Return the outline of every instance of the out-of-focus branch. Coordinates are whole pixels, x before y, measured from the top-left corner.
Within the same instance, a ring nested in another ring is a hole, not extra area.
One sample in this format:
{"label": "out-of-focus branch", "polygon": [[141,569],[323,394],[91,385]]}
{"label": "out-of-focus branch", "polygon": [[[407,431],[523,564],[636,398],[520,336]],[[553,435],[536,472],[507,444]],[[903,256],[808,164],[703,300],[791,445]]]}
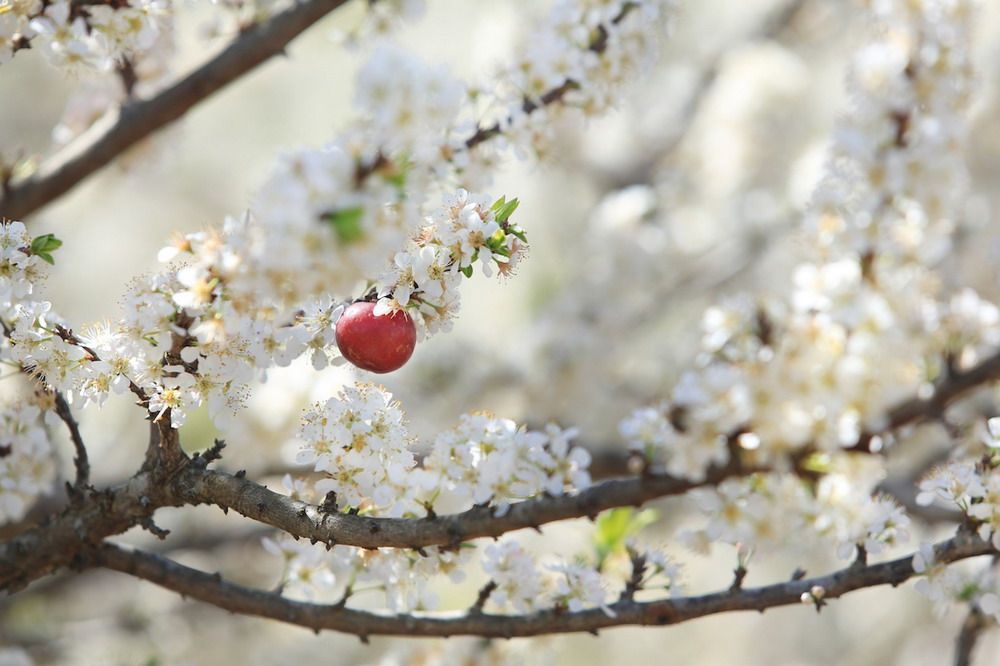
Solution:
{"label": "out-of-focus branch", "polygon": [[112,114],[93,127],[78,140],[42,164],[37,173],[23,181],[10,183],[0,199],[0,214],[13,219],[21,219],[64,194],[93,173],[110,163],[126,150],[141,140],[178,119],[199,103],[275,55],[282,53],[289,42],[324,16],[344,4],[348,0],[302,0],[264,22],[248,28],[219,54],[178,82],[148,99],[127,101],[115,118]]}
{"label": "out-of-focus branch", "polygon": [[[1000,379],[1000,353],[996,353],[968,370],[946,373],[938,383],[929,397],[914,398],[898,405],[888,413],[885,431],[891,431],[906,425],[939,418],[951,403],[972,390]],[[869,452],[871,441],[880,433],[865,433],[850,450]]]}
{"label": "out-of-focus branch", "polygon": [[914,479],[908,478],[886,480],[877,487],[876,491],[888,495],[899,503],[911,517],[915,517],[928,524],[953,523],[961,523],[966,517],[957,510],[934,505],[924,506],[916,503],[917,489]]}
{"label": "out-of-focus branch", "polygon": [[[563,609],[542,611],[526,615],[499,615],[477,612],[424,615],[385,615],[347,608],[343,604],[321,605],[290,600],[275,593],[257,590],[225,581],[217,574],[208,574],[156,555],[105,544],[95,554],[93,564],[141,578],[181,594],[235,613],[269,618],[319,631],[325,629],[366,637],[374,635],[439,636],[469,635],[503,638],[574,632],[594,632],[603,628],[628,625],[670,625],[725,612],[754,610],[761,612],[769,608],[802,603],[802,597],[821,587],[825,602],[856,590],[888,584],[899,585],[915,575],[911,555],[881,564],[853,565],[828,575],[753,588],[738,588],[705,595],[643,602],[625,599],[609,605],[609,612],[600,609],[572,612]],[[935,546],[935,561],[945,563],[996,552],[990,544],[971,534],[962,534]]]}
{"label": "out-of-focus branch", "polygon": [[989,620],[978,608],[972,608],[967,615],[956,641],[955,658],[954,662],[955,666],[972,666],[973,662],[973,652],[981,634],[990,624]]}

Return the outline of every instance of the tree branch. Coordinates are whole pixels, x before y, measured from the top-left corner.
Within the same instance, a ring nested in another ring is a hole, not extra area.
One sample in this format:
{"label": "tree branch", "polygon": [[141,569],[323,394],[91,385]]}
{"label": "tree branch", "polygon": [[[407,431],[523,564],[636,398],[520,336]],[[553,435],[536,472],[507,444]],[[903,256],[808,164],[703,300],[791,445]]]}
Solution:
{"label": "tree branch", "polygon": [[978,608],[970,608],[956,641],[955,660],[955,666],[971,666],[973,662],[973,652],[981,634],[990,624],[989,620]]}
{"label": "tree branch", "polygon": [[[322,512],[320,508],[290,499],[242,477],[204,469],[185,457],[171,462],[170,469],[144,468],[124,486],[92,495],[79,506],[71,506],[47,524],[29,530],[0,545],[0,590],[10,590],[72,563],[92,545],[141,523],[158,507],[211,503],[298,536],[330,544],[344,544],[368,548],[385,547],[416,548],[433,545],[453,546],[469,539],[498,536],[517,529],[533,528],[549,522],[596,515],[607,508],[637,506],[656,498],[682,494],[696,487],[715,484],[728,477],[755,472],[734,458],[727,467],[711,469],[703,480],[694,481],[656,474],[605,481],[575,495],[544,497],[514,503],[503,516],[495,516],[492,507],[478,507],[458,514],[415,519],[395,519]],[[888,426],[896,428],[937,415],[944,406],[967,392],[1000,376],[1000,353],[965,372],[951,376],[939,384],[932,398],[906,401],[889,412]]]}
{"label": "tree branch", "polygon": [[[522,102],[521,110],[525,115],[529,115],[540,108],[559,102],[570,92],[579,88],[579,84],[572,79],[568,79],[560,85],[547,91],[536,99],[525,97]],[[471,150],[480,144],[488,141],[503,132],[503,124],[499,121],[487,127],[479,127],[475,133],[465,142],[466,148]],[[599,55],[607,49],[608,41],[608,32],[602,27],[591,40],[588,48],[591,52]],[[624,20],[628,14],[637,7],[632,3],[626,3],[618,14],[612,20],[612,24],[617,24]]]}
{"label": "tree branch", "polygon": [[11,183],[0,199],[0,214],[13,219],[21,219],[64,194],[90,175],[108,164],[134,144],[178,119],[199,103],[275,55],[282,53],[289,42],[324,16],[344,4],[348,0],[303,0],[295,3],[288,9],[259,24],[247,29],[219,54],[181,80],[149,99],[127,101],[116,117],[110,116],[90,129],[79,141],[46,161],[32,177],[17,183]]}
{"label": "tree branch", "polygon": [[80,433],[79,426],[64,396],[58,391],[54,391],[55,407],[55,412],[65,424],[68,430],[76,452],[74,462],[76,469],[76,477],[73,487],[78,495],[89,482],[89,475],[90,471],[89,460],[85,444]]}
{"label": "tree branch", "polygon": [[[972,390],[989,383],[1000,379],[1000,351],[980,363],[962,372],[947,373],[934,389],[933,394],[926,398],[914,398],[901,403],[889,411],[885,426],[881,432],[888,432],[910,424],[918,423],[940,417],[950,404]],[[848,450],[868,453],[872,439],[880,432],[864,433],[857,443]]]}
{"label": "tree branch", "polygon": [[[605,509],[623,506],[637,506],[657,498],[682,494],[694,488],[718,483],[726,478],[756,471],[743,467],[737,459],[725,467],[711,470],[701,482],[660,475],[652,475],[604,481],[576,495],[539,498],[513,504],[504,516],[498,518],[489,507],[475,508],[459,514],[417,519],[392,519],[323,512],[317,507],[293,500],[245,478],[238,478],[221,472],[189,469],[178,483],[176,492],[188,503],[209,503],[281,529],[295,536],[331,544],[343,544],[364,547],[421,547],[433,545],[453,545],[467,539],[489,536],[493,537],[519,529],[537,527],[545,523],[586,516],[592,517]],[[999,353],[963,373],[952,375],[940,383],[931,398],[907,400],[891,410],[887,418],[886,432],[939,415],[945,406],[969,391],[1000,377],[1000,357]],[[869,446],[860,444],[847,450],[867,451]],[[873,435],[864,435],[869,442]]]}
{"label": "tree branch", "polygon": [[[599,609],[574,612],[548,610],[520,616],[488,614],[480,612],[390,616],[333,605],[323,605],[290,600],[275,593],[257,590],[225,581],[218,575],[208,574],[150,553],[126,550],[116,545],[104,544],[95,554],[93,564],[141,578],[181,594],[235,613],[269,618],[315,630],[331,630],[366,637],[374,635],[438,636],[470,635],[503,638],[577,632],[593,632],[603,628],[628,625],[670,625],[725,612],[754,610],[761,612],[769,608],[800,604],[803,595],[818,587],[824,590],[824,600],[834,599],[853,591],[887,584],[896,586],[913,577],[912,555],[880,564],[848,567],[826,576],[791,581],[755,588],[745,588],[683,598],[641,602],[624,599],[610,605],[611,615]],[[962,534],[935,546],[936,562],[950,562],[995,552],[992,545],[971,534]]]}
{"label": "tree branch", "polygon": [[325,543],[373,548],[380,547],[417,548],[435,545],[455,545],[474,538],[493,537],[524,528],[535,528],[547,523],[581,517],[592,517],[609,508],[640,505],[657,498],[684,494],[693,488],[716,484],[726,478],[751,472],[736,464],[712,470],[702,481],[692,481],[665,475],[652,475],[603,481],[577,494],[532,499],[512,504],[504,515],[496,516],[494,507],[476,507],[460,513],[429,518],[379,518],[341,513],[325,513],[319,507],[298,501],[272,491],[249,479],[211,470],[188,469],[178,478],[176,491],[186,504],[214,504],[225,510],[231,509],[246,517],[275,527],[295,536]]}
{"label": "tree branch", "polygon": [[27,530],[0,544],[0,591],[14,592],[34,580],[67,566],[79,566],[83,553],[99,544],[107,536],[123,533],[152,515],[156,507],[166,505],[168,500],[154,475],[144,472],[132,477],[127,483],[112,489],[90,493],[82,502],[71,504],[39,526]]}

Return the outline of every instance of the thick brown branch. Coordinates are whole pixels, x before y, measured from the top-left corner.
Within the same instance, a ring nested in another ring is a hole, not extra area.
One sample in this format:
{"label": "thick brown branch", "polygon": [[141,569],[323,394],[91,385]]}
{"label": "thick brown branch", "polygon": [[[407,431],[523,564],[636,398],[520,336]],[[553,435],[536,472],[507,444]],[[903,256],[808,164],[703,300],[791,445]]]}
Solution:
{"label": "thick brown branch", "polygon": [[[629,625],[670,625],[724,612],[755,610],[762,611],[772,607],[800,604],[802,595],[818,587],[824,590],[824,600],[834,599],[853,591],[887,584],[896,586],[913,577],[912,555],[880,564],[848,567],[829,575],[754,588],[745,588],[676,599],[640,602],[625,599],[610,605],[611,615],[599,609],[578,612],[542,611],[528,615],[512,616],[480,613],[390,616],[346,608],[340,605],[323,605],[293,601],[274,593],[261,591],[224,581],[220,576],[208,574],[155,555],[106,544],[95,554],[94,564],[144,579],[181,594],[235,613],[264,617],[317,630],[332,630],[365,637],[375,635],[438,636],[470,635],[505,638],[559,633],[590,632],[609,627]],[[995,552],[990,544],[972,535],[964,534],[936,545],[935,550],[937,562],[950,562]]]}
{"label": "thick brown branch", "polygon": [[15,219],[21,219],[67,192],[90,175],[108,164],[134,144],[178,119],[197,104],[275,55],[282,53],[289,42],[325,15],[343,5],[348,0],[307,0],[297,3],[263,23],[250,27],[214,58],[178,82],[149,99],[130,101],[123,106],[117,117],[92,128],[79,142],[45,162],[36,174],[26,180],[11,184],[0,200],[0,214]]}
{"label": "thick brown branch", "polygon": [[384,547],[416,548],[434,545],[454,545],[470,539],[497,536],[519,529],[534,528],[547,523],[581,517],[592,517],[609,508],[640,505],[653,499],[683,494],[695,487],[716,484],[724,478],[748,472],[735,465],[710,472],[705,480],[698,482],[662,475],[616,479],[601,482],[578,494],[555,497],[542,497],[512,504],[504,515],[496,516],[494,507],[478,507],[456,514],[414,519],[377,518],[340,513],[325,513],[318,507],[290,499],[248,479],[210,470],[187,469],[177,480],[176,491],[185,502],[191,504],[209,503],[270,525],[296,536],[330,544],[342,544],[369,548]]}
{"label": "thick brown branch", "polygon": [[0,591],[14,592],[30,582],[64,567],[79,565],[81,556],[108,536],[122,533],[152,515],[156,507],[166,503],[162,490],[154,477],[146,472],[135,476],[126,484],[105,491],[89,493],[81,503],[72,504],[40,526],[25,531],[7,541],[0,543]]}

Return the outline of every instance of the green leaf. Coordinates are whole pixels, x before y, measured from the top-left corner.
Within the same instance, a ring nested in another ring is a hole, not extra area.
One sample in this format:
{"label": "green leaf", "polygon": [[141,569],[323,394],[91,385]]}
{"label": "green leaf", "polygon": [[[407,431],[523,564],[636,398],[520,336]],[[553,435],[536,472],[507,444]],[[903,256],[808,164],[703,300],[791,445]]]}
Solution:
{"label": "green leaf", "polygon": [[519,206],[519,200],[516,198],[502,205],[499,209],[495,211],[495,218],[497,222],[501,224],[506,223],[511,216]]}
{"label": "green leaf", "polygon": [[460,272],[464,274],[467,278],[471,278],[473,274],[473,267],[470,263],[470,265],[460,269]]}
{"label": "green leaf", "polygon": [[44,234],[33,239],[31,246],[32,252],[50,252],[55,250],[62,246],[63,242],[52,234]]}
{"label": "green leaf", "polygon": [[494,214],[494,219],[500,224],[505,224],[510,217],[517,208],[519,204],[519,200],[517,198],[507,201],[505,196],[501,196],[491,207],[491,210]]}
{"label": "green leaf", "polygon": [[324,219],[330,223],[339,240],[346,244],[349,244],[361,240],[364,236],[364,231],[361,224],[364,213],[363,207],[358,206],[330,212],[325,215]]}
{"label": "green leaf", "polygon": [[634,508],[624,507],[609,510],[601,513],[596,520],[595,529],[593,538],[598,560],[598,569],[602,568],[607,559],[612,555],[619,552],[624,552],[627,539],[637,533],[657,520],[658,514],[654,509],[647,509],[637,512]]}
{"label": "green leaf", "polygon": [[50,253],[63,246],[63,242],[53,234],[43,234],[33,239],[30,248],[31,254],[35,255],[47,262],[54,265],[54,259]]}

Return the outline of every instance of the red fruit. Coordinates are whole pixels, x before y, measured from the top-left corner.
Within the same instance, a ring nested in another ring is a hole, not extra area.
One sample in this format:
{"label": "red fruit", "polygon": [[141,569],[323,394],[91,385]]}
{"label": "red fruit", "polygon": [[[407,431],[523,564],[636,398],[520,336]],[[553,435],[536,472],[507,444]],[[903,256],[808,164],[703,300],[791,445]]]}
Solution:
{"label": "red fruit", "polygon": [[406,311],[398,311],[376,316],[373,311],[376,303],[368,302],[355,302],[347,308],[336,324],[336,341],[341,352],[348,361],[360,368],[376,373],[386,373],[396,370],[405,364],[412,354],[416,343],[416,326]]}

